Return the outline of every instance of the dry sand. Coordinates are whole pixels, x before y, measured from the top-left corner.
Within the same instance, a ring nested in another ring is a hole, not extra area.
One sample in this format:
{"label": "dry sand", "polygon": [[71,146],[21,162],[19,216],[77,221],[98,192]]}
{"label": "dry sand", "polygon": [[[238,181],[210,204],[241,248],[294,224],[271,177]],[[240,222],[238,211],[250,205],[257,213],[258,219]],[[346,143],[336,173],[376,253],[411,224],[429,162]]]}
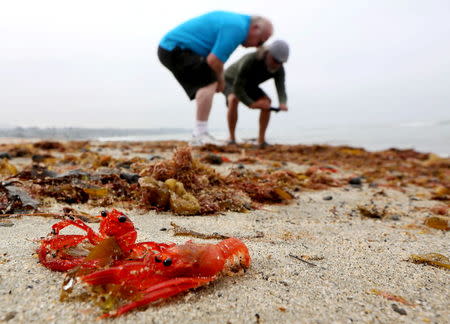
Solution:
{"label": "dry sand", "polygon": [[[225,213],[217,216],[198,216],[186,217],[165,213],[134,211],[127,212],[138,228],[138,241],[183,242],[190,238],[174,236],[170,226],[171,222],[201,233],[218,233],[242,238],[250,250],[252,261],[250,269],[243,276],[223,277],[209,285],[113,320],[99,320],[99,322],[132,323],[381,323],[450,323],[450,271],[426,265],[414,264],[405,260],[412,254],[436,252],[450,257],[450,243],[448,232],[420,227],[426,214],[413,208],[431,206],[436,203],[426,200],[413,200],[407,195],[398,191],[384,189],[385,196],[379,190],[365,186],[361,188],[349,187],[312,192],[306,191],[297,193],[297,198],[289,205],[272,205],[247,213]],[[49,233],[51,225],[58,220],[39,217],[26,217],[11,220],[12,226],[0,226],[0,320],[11,323],[82,323],[95,322],[99,314],[98,308],[90,303],[74,301],[62,302],[58,300],[63,275],[49,270],[40,265],[35,254],[38,239]],[[388,205],[392,215],[382,220],[361,217],[356,207],[371,201],[383,206]],[[415,306],[409,306],[372,293],[373,289],[400,296]],[[98,214],[101,209],[91,209],[89,213]],[[302,257],[311,263],[304,262],[292,256]],[[331,196],[332,200],[323,200],[327,196]],[[198,243],[205,240],[192,239]],[[85,211],[82,206],[75,206]]]}

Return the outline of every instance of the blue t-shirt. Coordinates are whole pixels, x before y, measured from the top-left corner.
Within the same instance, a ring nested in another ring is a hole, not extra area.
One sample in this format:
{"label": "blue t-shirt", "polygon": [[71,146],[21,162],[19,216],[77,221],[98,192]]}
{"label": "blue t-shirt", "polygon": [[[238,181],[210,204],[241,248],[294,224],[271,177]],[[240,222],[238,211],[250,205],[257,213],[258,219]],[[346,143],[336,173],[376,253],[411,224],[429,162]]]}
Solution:
{"label": "blue t-shirt", "polygon": [[246,40],[250,26],[252,16],[222,11],[213,11],[185,22],[169,32],[164,36],[160,43],[161,47],[170,51],[177,47],[184,49],[189,49],[202,56],[206,56],[211,53],[215,54],[224,64],[235,49]]}

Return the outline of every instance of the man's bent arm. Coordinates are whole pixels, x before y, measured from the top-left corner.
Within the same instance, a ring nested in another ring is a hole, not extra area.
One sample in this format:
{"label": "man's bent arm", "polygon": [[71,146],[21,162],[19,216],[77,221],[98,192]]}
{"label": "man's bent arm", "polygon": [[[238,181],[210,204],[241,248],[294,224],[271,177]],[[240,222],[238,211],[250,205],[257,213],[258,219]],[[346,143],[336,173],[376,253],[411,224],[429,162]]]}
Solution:
{"label": "man's bent arm", "polygon": [[254,61],[254,57],[246,56],[242,61],[237,72],[233,86],[234,92],[238,99],[247,106],[250,107],[254,101],[247,93],[245,89],[246,87],[248,77],[252,74],[252,65]]}
{"label": "man's bent arm", "polygon": [[217,91],[220,92],[223,90],[224,86],[224,77],[223,70],[224,64],[215,54],[211,53],[207,56],[206,60],[208,64],[215,73],[218,81],[218,87]]}
{"label": "man's bent arm", "polygon": [[281,71],[280,69],[276,75],[275,74],[274,80],[280,105],[281,104],[286,104],[287,102],[287,98],[285,86],[285,73],[283,68]]}

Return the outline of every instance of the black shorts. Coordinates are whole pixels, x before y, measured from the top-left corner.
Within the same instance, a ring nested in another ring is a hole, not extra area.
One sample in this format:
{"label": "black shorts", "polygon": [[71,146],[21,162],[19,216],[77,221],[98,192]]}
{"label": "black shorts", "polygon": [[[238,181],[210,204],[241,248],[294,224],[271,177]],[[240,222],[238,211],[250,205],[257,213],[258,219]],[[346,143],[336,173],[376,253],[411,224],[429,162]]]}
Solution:
{"label": "black shorts", "polygon": [[[263,97],[268,97],[268,96],[261,88],[256,85],[250,85],[246,87],[245,86],[245,91],[250,98],[254,101],[256,101],[262,98]],[[232,93],[234,93],[233,85],[228,81],[225,82],[225,87],[223,92],[225,96],[226,104],[228,107],[228,95]]]}
{"label": "black shorts", "polygon": [[197,90],[217,81],[217,77],[215,73],[207,63],[206,58],[199,55],[188,49],[182,49],[177,47],[171,51],[169,51],[161,47],[158,47],[158,57],[162,64],[170,70],[183,88],[190,99],[191,100],[195,99],[195,97]]}

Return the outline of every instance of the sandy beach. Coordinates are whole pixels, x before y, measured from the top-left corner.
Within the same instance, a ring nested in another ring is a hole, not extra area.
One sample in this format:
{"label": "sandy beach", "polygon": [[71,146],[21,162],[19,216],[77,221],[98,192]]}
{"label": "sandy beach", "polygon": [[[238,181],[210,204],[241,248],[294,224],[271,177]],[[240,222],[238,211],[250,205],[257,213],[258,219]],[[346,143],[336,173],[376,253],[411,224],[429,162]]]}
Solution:
{"label": "sandy beach", "polygon": [[[179,244],[191,239],[195,242],[217,243],[218,240],[176,235],[171,222],[186,229],[205,234],[215,233],[240,238],[248,247],[252,260],[250,268],[243,275],[223,276],[210,284],[113,319],[98,321],[121,323],[411,323],[450,323],[450,272],[447,268],[410,262],[411,255],[438,253],[450,258],[450,240],[448,234],[448,202],[449,160],[430,155],[412,156],[398,160],[399,174],[396,185],[372,179],[366,174],[354,185],[349,180],[363,175],[361,165],[350,163],[350,157],[360,154],[353,148],[342,148],[349,156],[339,155],[332,166],[324,157],[313,162],[305,152],[288,161],[280,156],[290,148],[277,148],[272,151],[253,150],[248,147],[232,148],[195,148],[191,154],[223,176],[238,169],[289,171],[298,182],[282,188],[293,197],[285,200],[256,202],[246,211],[221,211],[199,215],[178,215],[170,210],[147,209],[122,201],[110,202],[104,207],[91,201],[67,203],[57,199],[43,201],[31,190],[31,196],[40,202],[35,211],[61,213],[64,206],[96,216],[104,209],[116,208],[127,214],[137,227],[138,241],[175,242]],[[0,321],[11,323],[94,323],[102,311],[90,301],[71,300],[60,303],[59,297],[64,274],[51,271],[40,264],[36,254],[40,238],[45,237],[58,220],[48,216],[1,217],[0,260]],[[131,160],[135,157],[146,159],[149,165],[171,160],[178,143],[141,145],[125,143],[110,145],[92,142],[88,149],[101,155]],[[19,173],[30,167],[32,159],[61,174],[57,161],[79,154],[56,145],[29,145],[39,150],[16,156],[11,152],[23,143],[4,143],[0,151],[10,152],[9,164],[14,165]],[[419,183],[418,176],[400,168],[401,164],[414,159],[425,168],[437,167],[438,172],[432,186],[425,180]],[[434,216],[447,223],[447,228],[437,229],[426,225],[426,220]],[[385,164],[369,165],[371,174],[385,168]],[[220,163],[210,165],[211,155],[222,157]],[[3,173],[2,181],[11,181],[15,175]],[[320,171],[321,182],[309,183]],[[39,160],[35,154],[44,155],[44,151],[51,155]],[[409,173],[416,183],[406,181]],[[79,233],[69,228],[65,233]],[[141,177],[151,171],[141,171]],[[72,170],[79,166],[74,161]],[[88,226],[99,228],[97,223]]]}

